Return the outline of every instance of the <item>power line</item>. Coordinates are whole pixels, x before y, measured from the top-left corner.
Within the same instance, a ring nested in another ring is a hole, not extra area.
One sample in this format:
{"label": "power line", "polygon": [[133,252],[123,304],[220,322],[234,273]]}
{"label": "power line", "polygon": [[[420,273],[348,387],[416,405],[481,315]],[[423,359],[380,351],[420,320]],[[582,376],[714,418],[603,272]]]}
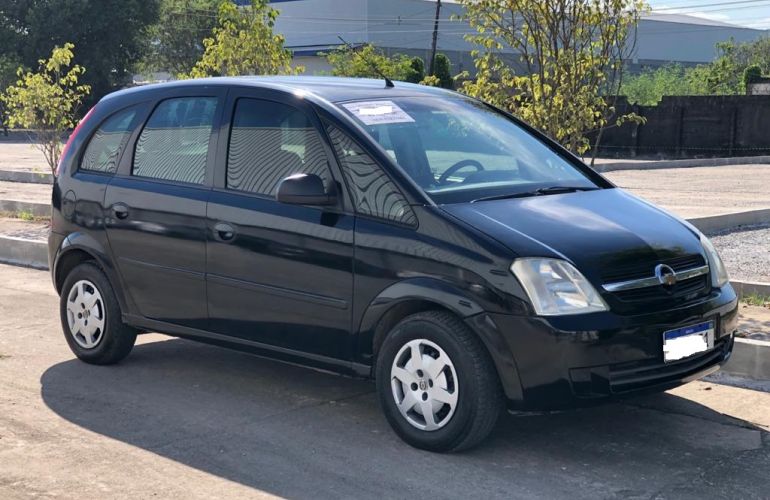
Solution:
{"label": "power line", "polygon": [[762,2],[764,0],[738,0],[740,1],[728,2],[722,2],[702,4],[691,5],[679,7],[663,7],[650,10],[653,12],[657,12],[686,9],[699,9],[703,7],[722,6],[730,6],[742,4],[754,4]]}

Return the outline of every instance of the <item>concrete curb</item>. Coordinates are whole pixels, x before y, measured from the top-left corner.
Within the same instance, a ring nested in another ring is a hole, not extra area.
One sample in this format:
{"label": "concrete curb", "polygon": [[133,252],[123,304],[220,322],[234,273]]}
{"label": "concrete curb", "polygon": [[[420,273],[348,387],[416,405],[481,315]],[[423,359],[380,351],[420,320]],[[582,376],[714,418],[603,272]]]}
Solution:
{"label": "concrete curb", "polygon": [[741,226],[746,226],[770,224],[770,209],[760,209],[756,210],[692,218],[686,219],[692,224],[704,233],[711,233],[731,229],[735,229]]}
{"label": "concrete curb", "polygon": [[749,295],[770,296],[770,283],[752,282],[737,280],[731,280],[731,284],[739,298]]}
{"label": "concrete curb", "polygon": [[53,176],[48,173],[40,173],[24,171],[20,171],[0,170],[0,181],[29,183],[53,185]]}
{"label": "concrete curb", "polygon": [[0,200],[0,212],[18,213],[23,212],[30,213],[37,217],[49,217],[51,214],[51,207],[50,203],[41,203],[10,200]]}
{"label": "concrete curb", "polygon": [[766,164],[770,163],[770,156],[755,156],[751,157],[713,158],[709,158],[674,160],[661,160],[626,162],[622,161],[600,164],[595,164],[592,168],[600,173],[622,170],[648,170],[676,168],[715,167],[733,165],[758,164]]}
{"label": "concrete curb", "polygon": [[45,270],[49,269],[48,260],[47,243],[43,241],[26,239],[7,236],[0,236],[0,262],[15,265]]}
{"label": "concrete curb", "polygon": [[756,380],[770,381],[770,342],[760,340],[736,338],[732,355],[729,361],[723,366],[721,371],[734,376]]}

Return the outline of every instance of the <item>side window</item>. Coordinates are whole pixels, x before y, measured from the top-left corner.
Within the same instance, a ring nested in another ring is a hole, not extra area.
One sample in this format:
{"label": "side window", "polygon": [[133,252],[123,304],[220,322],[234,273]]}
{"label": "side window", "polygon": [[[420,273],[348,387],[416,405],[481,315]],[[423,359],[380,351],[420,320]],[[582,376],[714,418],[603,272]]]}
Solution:
{"label": "side window", "polygon": [[118,112],[103,121],[91,138],[84,152],[80,165],[80,170],[110,173],[115,173],[117,166],[117,162],[135,126],[139,107],[131,107]]}
{"label": "side window", "polygon": [[327,160],[318,132],[303,112],[289,105],[265,100],[244,98],[237,100],[233,118],[228,153],[226,187],[230,189],[250,192],[265,195],[274,195],[281,180],[295,173],[311,173],[320,176],[326,183],[330,178]]}
{"label": "side window", "polygon": [[197,184],[203,184],[205,177],[205,168],[217,99],[212,97],[169,98],[159,104],[149,119],[137,141],[133,163],[133,175],[152,178]]}
{"label": "side window", "polygon": [[401,223],[412,225],[416,223],[416,218],[409,204],[397,187],[379,165],[350,138],[336,127],[329,125],[327,130],[336,153],[341,163],[343,173],[352,191],[356,210],[360,213]]}

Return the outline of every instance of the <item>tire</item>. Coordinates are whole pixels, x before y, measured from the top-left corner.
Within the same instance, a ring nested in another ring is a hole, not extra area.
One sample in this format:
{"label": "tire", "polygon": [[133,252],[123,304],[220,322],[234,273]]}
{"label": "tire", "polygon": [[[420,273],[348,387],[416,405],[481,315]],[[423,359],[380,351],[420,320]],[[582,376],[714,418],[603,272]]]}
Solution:
{"label": "tire", "polygon": [[[488,352],[477,336],[458,318],[449,312],[439,311],[427,311],[408,316],[395,326],[385,339],[378,355],[375,376],[380,402],[388,422],[399,437],[414,447],[435,452],[461,451],[478,445],[489,435],[504,407],[504,398],[499,379]],[[415,365],[416,352],[420,353],[419,362]],[[411,410],[402,412],[398,405]],[[433,416],[424,417],[432,411]],[[426,355],[439,362],[429,360]]]}
{"label": "tire", "polygon": [[79,359],[90,364],[105,365],[117,363],[126,357],[131,352],[136,339],[137,331],[122,323],[120,307],[107,277],[94,263],[86,262],[75,267],[65,279],[60,297],[60,315],[65,338],[70,348]]}

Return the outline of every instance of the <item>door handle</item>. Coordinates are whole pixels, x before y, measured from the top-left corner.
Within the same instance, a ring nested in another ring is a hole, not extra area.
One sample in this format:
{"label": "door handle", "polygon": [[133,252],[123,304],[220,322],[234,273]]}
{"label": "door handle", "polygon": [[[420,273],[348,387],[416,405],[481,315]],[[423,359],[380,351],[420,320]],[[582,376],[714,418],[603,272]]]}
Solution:
{"label": "door handle", "polygon": [[231,225],[227,223],[223,222],[219,222],[214,225],[214,229],[215,237],[221,241],[230,241],[234,239],[235,235],[235,228]]}
{"label": "door handle", "polygon": [[127,205],[119,203],[112,206],[112,210],[116,218],[121,219],[126,219],[129,214],[129,210]]}

